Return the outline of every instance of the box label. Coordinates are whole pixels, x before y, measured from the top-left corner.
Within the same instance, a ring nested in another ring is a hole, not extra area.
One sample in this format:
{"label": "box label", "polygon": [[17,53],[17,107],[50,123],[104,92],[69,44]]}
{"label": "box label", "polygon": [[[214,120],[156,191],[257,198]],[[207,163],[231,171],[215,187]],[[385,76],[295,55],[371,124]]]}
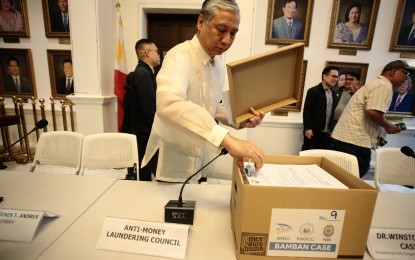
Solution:
{"label": "box label", "polygon": [[369,252],[373,259],[386,259],[390,260],[393,259],[402,260],[407,259],[407,260],[415,258],[415,229],[401,229],[379,228],[371,228],[370,230],[367,244]]}
{"label": "box label", "polygon": [[331,210],[309,209],[287,209],[273,208],[270,223],[268,250],[266,256],[287,256],[310,257],[318,257],[337,258],[339,245],[344,221],[345,210]]}
{"label": "box label", "polygon": [[240,253],[246,255],[256,255],[265,256],[266,249],[268,236],[267,234],[253,233],[245,233],[243,232],[241,236]]}

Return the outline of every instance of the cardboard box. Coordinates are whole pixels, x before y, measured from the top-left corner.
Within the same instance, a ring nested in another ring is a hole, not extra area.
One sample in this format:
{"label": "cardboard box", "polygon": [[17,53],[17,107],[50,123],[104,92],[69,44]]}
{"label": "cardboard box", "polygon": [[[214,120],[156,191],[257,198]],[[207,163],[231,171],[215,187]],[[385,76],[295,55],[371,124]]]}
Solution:
{"label": "cardboard box", "polygon": [[234,122],[239,123],[244,121],[253,116],[250,112],[250,107],[266,112],[297,102],[299,98],[300,92],[301,76],[304,52],[304,43],[297,43],[291,45],[282,47],[278,49],[227,64],[230,98],[232,113]]}
{"label": "cardboard box", "polygon": [[[337,209],[346,211],[344,220],[342,233],[338,250],[338,258],[363,257],[377,197],[378,190],[358,178],[347,172],[325,158],[319,157],[297,156],[266,156],[265,162],[276,164],[316,164],[346,185],[350,189],[331,189],[261,186],[246,185],[238,168],[235,163],[233,169],[231,203],[231,219],[235,242],[236,255],[239,260],[279,259],[282,257],[266,256],[271,215],[271,209],[276,208],[305,209]],[[247,236],[259,238],[264,243],[264,252],[245,252],[242,238]],[[290,257],[286,259],[297,259],[296,257]],[[304,260],[304,256],[297,258]]]}

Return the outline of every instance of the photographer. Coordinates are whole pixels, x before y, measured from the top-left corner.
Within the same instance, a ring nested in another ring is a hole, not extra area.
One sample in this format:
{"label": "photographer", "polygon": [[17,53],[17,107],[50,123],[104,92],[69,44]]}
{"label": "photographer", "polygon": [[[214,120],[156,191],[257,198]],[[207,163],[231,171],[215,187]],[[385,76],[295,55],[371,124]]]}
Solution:
{"label": "photographer", "polygon": [[382,127],[389,134],[399,133],[403,129],[396,125],[386,121],[384,115],[387,112],[392,99],[393,90],[393,86],[398,86],[402,84],[410,74],[414,72],[415,68],[411,67],[405,61],[397,60],[387,64],[384,68],[380,76],[368,84],[359,89],[352,97],[342,114],[333,132],[332,136],[334,140],[336,150],[357,156],[359,167],[359,174],[361,178],[369,171],[371,156],[371,148],[376,148],[378,144],[378,137]]}

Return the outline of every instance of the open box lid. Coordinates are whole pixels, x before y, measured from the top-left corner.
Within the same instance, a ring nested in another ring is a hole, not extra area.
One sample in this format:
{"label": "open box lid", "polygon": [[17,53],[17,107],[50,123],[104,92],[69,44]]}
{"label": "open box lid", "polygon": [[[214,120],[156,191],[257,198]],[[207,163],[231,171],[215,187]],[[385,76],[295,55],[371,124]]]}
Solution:
{"label": "open box lid", "polygon": [[304,43],[296,43],[291,45],[283,47],[277,49],[227,64],[227,68],[229,83],[230,99],[233,119],[235,123],[240,123],[254,116],[250,111],[250,107],[266,112],[297,102],[299,98],[298,95],[300,86],[302,66],[304,53]]}

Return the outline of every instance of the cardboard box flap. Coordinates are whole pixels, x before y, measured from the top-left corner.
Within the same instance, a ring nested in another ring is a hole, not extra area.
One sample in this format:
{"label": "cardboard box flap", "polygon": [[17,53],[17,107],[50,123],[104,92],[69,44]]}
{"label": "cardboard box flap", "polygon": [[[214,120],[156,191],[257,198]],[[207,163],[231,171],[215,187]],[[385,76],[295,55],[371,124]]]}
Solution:
{"label": "cardboard box flap", "polygon": [[231,106],[233,116],[233,120],[237,123],[243,122],[253,116],[250,112],[250,107],[266,112],[297,102],[299,98],[298,95],[300,86],[302,66],[304,53],[304,43],[297,43],[291,45],[279,48],[276,50],[257,55],[227,64]]}

